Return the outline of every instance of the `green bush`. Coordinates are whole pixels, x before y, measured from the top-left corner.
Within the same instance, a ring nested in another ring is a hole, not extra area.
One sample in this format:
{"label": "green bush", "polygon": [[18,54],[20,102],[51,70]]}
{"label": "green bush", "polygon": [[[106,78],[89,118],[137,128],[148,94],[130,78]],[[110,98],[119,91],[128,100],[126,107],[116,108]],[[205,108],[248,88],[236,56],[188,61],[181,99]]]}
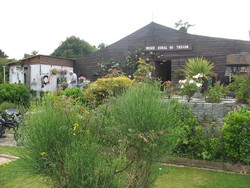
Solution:
{"label": "green bush", "polygon": [[205,101],[211,103],[217,103],[221,102],[221,98],[225,97],[227,93],[226,90],[226,88],[219,84],[221,83],[217,82],[213,87],[210,87],[208,91],[204,93],[205,97]]}
{"label": "green bush", "polygon": [[233,78],[235,80],[228,86],[229,88],[229,90],[235,92],[236,97],[238,102],[241,103],[246,103],[250,104],[249,102],[250,100],[250,74],[246,75],[242,75],[236,76]]}
{"label": "green bush", "polygon": [[149,63],[144,60],[143,58],[139,58],[138,62],[136,63],[138,63],[138,67],[136,71],[133,74],[134,79],[138,82],[149,82],[149,83],[155,80],[151,76],[151,72],[155,70],[155,67]]}
{"label": "green bush", "polygon": [[62,90],[60,94],[63,95],[68,96],[66,97],[70,97],[78,101],[83,102],[83,92],[80,88],[74,87],[76,88],[68,88],[64,90]]}
{"label": "green bush", "polygon": [[220,130],[216,124],[212,121],[207,122],[202,125],[194,115],[192,111],[188,105],[182,103],[182,107],[175,111],[178,115],[181,121],[180,127],[184,132],[178,144],[173,153],[174,155],[188,157],[203,159],[207,160],[218,159],[222,159],[222,143],[220,134]]}
{"label": "green bush", "polygon": [[106,99],[111,96],[116,96],[126,89],[130,87],[131,87],[132,81],[132,80],[127,77],[116,77],[112,78],[100,78],[95,81],[96,82],[91,83],[84,93],[84,99],[90,103],[98,104],[102,103],[104,99]]}
{"label": "green bush", "polygon": [[7,102],[4,102],[0,104],[0,114],[4,112],[6,109],[13,108],[18,108],[18,106],[16,104]]}
{"label": "green bush", "polygon": [[250,159],[250,110],[249,110],[241,108],[237,111],[231,111],[224,120],[225,121],[222,134],[225,153],[225,159],[234,162],[239,162],[248,163],[249,165]]}
{"label": "green bush", "polygon": [[16,104],[21,105],[28,107],[29,105],[30,98],[30,94],[29,90],[25,85],[21,84],[14,84],[2,83],[4,84],[0,84],[0,103],[4,102],[8,102]]}
{"label": "green bush", "polygon": [[125,157],[126,163],[122,169],[129,175],[128,187],[150,187],[153,180],[154,174],[152,174],[153,166],[155,162],[165,155],[170,153],[174,148],[178,141],[180,133],[178,127],[180,120],[176,114],[174,109],[178,106],[178,102],[173,100],[162,101],[162,94],[157,87],[143,83],[140,83],[129,89],[121,95],[111,107],[111,117],[112,119],[111,124],[121,132],[116,134],[118,146],[122,144],[125,149]]}
{"label": "green bush", "polygon": [[180,118],[181,124],[179,124],[179,129],[183,130],[183,134],[177,146],[174,151],[174,155],[175,154],[183,156],[197,157],[202,151],[204,146],[203,139],[203,129],[199,124],[197,119],[192,112],[189,106],[181,103],[179,108],[175,110],[176,115]]}
{"label": "green bush", "polygon": [[49,177],[53,182],[53,187],[89,187],[98,188],[119,187],[117,186],[116,176],[114,176],[115,167],[111,163],[109,158],[103,152],[103,147],[99,143],[98,128],[91,123],[94,122],[92,113],[88,111],[85,107],[79,105],[71,98],[64,96],[57,96],[48,94],[44,97],[40,106],[37,106],[37,111],[27,116],[26,115],[25,124],[21,129],[21,134],[26,151],[22,156],[26,169],[37,174]]}

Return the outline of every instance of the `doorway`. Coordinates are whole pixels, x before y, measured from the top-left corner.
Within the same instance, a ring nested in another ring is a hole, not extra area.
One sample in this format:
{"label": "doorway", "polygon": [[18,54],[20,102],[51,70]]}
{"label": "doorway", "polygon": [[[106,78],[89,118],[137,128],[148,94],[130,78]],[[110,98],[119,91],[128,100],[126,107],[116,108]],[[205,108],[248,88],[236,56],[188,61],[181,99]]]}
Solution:
{"label": "doorway", "polygon": [[159,61],[155,62],[155,77],[159,78],[160,79],[162,83],[169,80],[170,82],[171,80],[171,60],[166,60],[168,61]]}

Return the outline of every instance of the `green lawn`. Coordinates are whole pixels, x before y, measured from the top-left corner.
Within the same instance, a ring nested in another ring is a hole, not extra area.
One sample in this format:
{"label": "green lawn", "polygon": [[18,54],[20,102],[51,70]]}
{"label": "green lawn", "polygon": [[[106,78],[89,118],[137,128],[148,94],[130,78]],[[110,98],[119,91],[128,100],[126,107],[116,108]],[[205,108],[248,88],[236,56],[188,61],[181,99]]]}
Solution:
{"label": "green lawn", "polygon": [[[0,188],[47,188],[46,184],[42,182],[45,179],[38,176],[30,175],[23,169],[20,167],[21,159],[0,166]],[[6,154],[10,155],[19,156],[20,152],[24,152],[24,149],[13,147],[4,146],[0,146],[0,154]]]}
{"label": "green lawn", "polygon": [[161,169],[160,176],[158,177],[156,182],[154,188],[249,188],[250,186],[250,175],[246,175],[236,174],[230,173],[220,172],[209,170],[193,168],[186,167],[166,166],[162,166]]}
{"label": "green lawn", "polygon": [[[160,174],[155,184],[154,188],[250,188],[250,175],[230,174],[231,173],[218,172],[207,170],[192,168],[184,167],[164,166],[160,166],[161,170],[159,168]],[[37,176],[32,175],[28,175],[25,170],[20,168],[21,159],[19,159],[14,162],[12,162],[7,165],[0,166],[0,188],[48,188],[49,186],[45,184],[45,180],[47,183],[47,179]],[[0,153],[14,155],[18,156],[18,149],[14,147],[8,147],[0,146]]]}

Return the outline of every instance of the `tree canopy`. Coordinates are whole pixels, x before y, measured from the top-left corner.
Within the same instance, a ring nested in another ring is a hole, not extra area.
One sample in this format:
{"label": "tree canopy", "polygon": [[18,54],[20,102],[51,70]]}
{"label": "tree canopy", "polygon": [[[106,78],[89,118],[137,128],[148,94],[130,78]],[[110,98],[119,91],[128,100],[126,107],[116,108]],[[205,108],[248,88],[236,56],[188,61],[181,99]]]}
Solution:
{"label": "tree canopy", "polygon": [[100,43],[97,48],[100,50],[105,48],[106,46],[107,48],[107,44],[103,43]]}
{"label": "tree canopy", "polygon": [[0,84],[4,82],[4,80],[7,81],[9,80],[9,69],[7,65],[6,64],[11,62],[15,62],[17,60],[13,59],[9,59],[0,57]]}
{"label": "tree canopy", "polygon": [[71,58],[73,59],[80,58],[97,50],[94,46],[92,46],[87,42],[75,36],[70,36],[72,37],[68,37],[65,41],[64,40],[58,48],[54,50],[54,52],[50,55],[54,56],[59,57]]}
{"label": "tree canopy", "polygon": [[187,32],[189,28],[195,26],[193,25],[188,22],[183,22],[182,18],[181,20],[180,20],[177,22],[175,22],[175,28],[176,28],[180,31],[182,31],[186,33],[187,33]]}
{"label": "tree canopy", "polygon": [[35,50],[30,53],[32,54],[29,54],[25,53],[23,58],[28,58],[34,56],[36,56],[38,53],[39,52]]}
{"label": "tree canopy", "polygon": [[0,58],[8,58],[8,57],[0,48]]}

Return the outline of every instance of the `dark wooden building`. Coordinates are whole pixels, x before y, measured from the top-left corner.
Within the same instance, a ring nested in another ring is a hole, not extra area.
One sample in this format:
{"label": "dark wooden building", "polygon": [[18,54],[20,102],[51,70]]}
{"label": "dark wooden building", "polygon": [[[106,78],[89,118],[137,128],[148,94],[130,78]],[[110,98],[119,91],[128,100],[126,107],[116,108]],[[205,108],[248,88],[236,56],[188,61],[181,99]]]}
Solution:
{"label": "dark wooden building", "polygon": [[223,77],[225,73],[227,60],[227,55],[231,54],[235,54],[243,52],[250,52],[250,41],[235,40],[194,35],[190,34],[157,24],[158,23],[151,22],[151,23],[138,30],[113,44],[105,48],[76,61],[75,64],[75,72],[79,75],[83,75],[92,80],[97,79],[96,74],[99,69],[98,63],[109,61],[113,59],[125,60],[125,58],[129,52],[133,52],[136,50],[141,49],[151,55],[150,60],[156,68],[154,76],[161,78],[163,81],[168,80],[174,81],[174,71],[184,65],[188,58],[199,57],[204,57],[215,64],[214,72],[221,77]]}

